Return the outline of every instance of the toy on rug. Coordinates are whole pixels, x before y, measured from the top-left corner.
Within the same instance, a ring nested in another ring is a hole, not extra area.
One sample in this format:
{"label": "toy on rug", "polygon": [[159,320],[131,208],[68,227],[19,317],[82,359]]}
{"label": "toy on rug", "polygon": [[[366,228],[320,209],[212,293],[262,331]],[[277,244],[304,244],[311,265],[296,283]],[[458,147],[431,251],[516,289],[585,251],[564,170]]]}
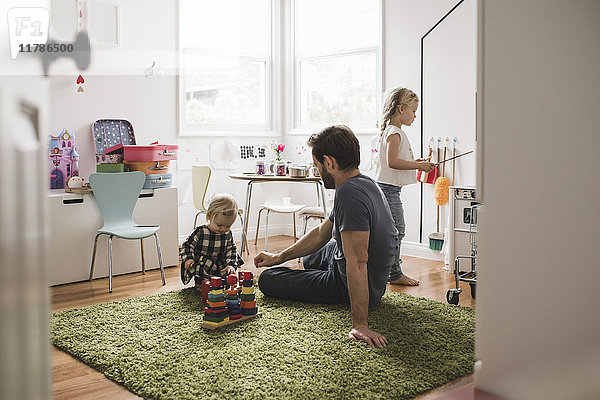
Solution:
{"label": "toy on rug", "polygon": [[222,278],[218,277],[211,277],[210,286],[210,290],[207,301],[208,305],[205,310],[202,327],[207,329],[214,330],[220,327],[262,315],[258,311],[255,298],[254,289],[254,281],[252,272],[248,271],[240,271],[241,281],[242,285],[237,287],[238,279],[235,274],[228,275],[227,282],[230,286],[225,295]]}
{"label": "toy on rug", "polygon": [[256,306],[256,303],[254,291],[254,285],[253,276],[252,272],[248,271],[243,271],[243,279],[240,297],[241,303],[242,315],[246,316],[255,315],[257,314],[258,310]]}
{"label": "toy on rug", "polygon": [[229,313],[226,306],[224,290],[221,277],[211,277],[210,286],[210,290],[207,301],[208,305],[205,310],[203,321],[203,326],[217,328],[223,325],[224,323],[229,321]]}
{"label": "toy on rug", "polygon": [[240,300],[238,296],[238,291],[236,286],[238,279],[235,274],[230,274],[227,279],[229,285],[229,289],[227,291],[226,301],[226,305],[228,309],[230,320],[236,320],[242,318],[242,313],[240,304]]}

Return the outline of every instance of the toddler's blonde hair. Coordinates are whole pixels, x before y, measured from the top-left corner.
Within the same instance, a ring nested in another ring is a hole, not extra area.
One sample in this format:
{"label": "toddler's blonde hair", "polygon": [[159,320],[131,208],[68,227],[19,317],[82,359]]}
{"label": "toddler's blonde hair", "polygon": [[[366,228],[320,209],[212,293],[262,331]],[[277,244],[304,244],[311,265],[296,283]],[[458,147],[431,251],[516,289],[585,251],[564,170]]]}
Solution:
{"label": "toddler's blonde hair", "polygon": [[210,203],[207,209],[207,218],[210,219],[216,215],[220,215],[229,216],[236,215],[238,211],[238,206],[236,201],[232,195],[225,193],[214,194],[211,198]]}
{"label": "toddler's blonde hair", "polygon": [[408,107],[419,101],[418,96],[412,91],[406,88],[399,87],[397,88],[392,88],[387,90],[384,95],[384,101],[380,126],[381,127],[381,136],[389,124],[389,122],[399,107]]}

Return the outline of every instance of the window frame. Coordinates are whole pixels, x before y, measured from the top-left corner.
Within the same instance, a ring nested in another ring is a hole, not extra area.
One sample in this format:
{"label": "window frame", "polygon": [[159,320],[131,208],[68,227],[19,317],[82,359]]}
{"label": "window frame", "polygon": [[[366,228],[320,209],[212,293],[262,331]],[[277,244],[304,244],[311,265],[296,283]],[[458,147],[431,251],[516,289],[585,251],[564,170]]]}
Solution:
{"label": "window frame", "polygon": [[370,135],[378,133],[378,115],[373,124],[367,123],[347,123],[336,121],[330,121],[318,124],[301,124],[301,101],[299,97],[300,89],[300,62],[305,60],[334,58],[354,54],[363,54],[375,52],[376,62],[376,109],[378,113],[381,108],[381,99],[383,76],[383,0],[377,0],[378,29],[378,38],[375,46],[340,49],[335,51],[296,56],[295,17],[296,1],[302,0],[290,0],[289,7],[287,11],[289,17],[290,35],[289,45],[290,53],[286,61],[290,77],[293,81],[291,92],[287,95],[289,116],[287,120],[286,133],[293,136],[304,135],[318,131],[328,126],[340,124],[347,124],[355,134],[363,134]]}
{"label": "window frame", "polygon": [[[271,29],[271,54],[265,67],[266,75],[266,124],[185,124],[186,93],[185,88],[185,75],[182,69],[184,50],[194,50],[182,47],[182,30],[178,28],[178,66],[176,99],[178,111],[177,136],[183,138],[232,137],[279,137],[284,134],[293,136],[306,135],[340,122],[332,121],[321,124],[299,124],[301,103],[299,98],[300,86],[300,62],[305,60],[338,57],[353,54],[376,52],[376,111],[381,109],[384,67],[383,62],[384,34],[383,0],[377,0],[378,30],[378,42],[376,46],[352,48],[317,54],[296,57],[295,38],[295,0],[269,0]],[[352,123],[348,124],[355,134],[372,135],[378,133],[378,115],[374,123]],[[182,0],[178,0],[179,25],[182,20]],[[241,57],[259,60],[259,57],[240,54]],[[290,85],[283,85],[287,81]]]}
{"label": "window frame", "polygon": [[182,46],[182,29],[179,28],[183,20],[182,9],[182,0],[178,0],[178,41],[177,45],[178,55],[177,94],[176,94],[178,113],[177,136],[183,138],[228,137],[226,136],[249,137],[260,136],[273,137],[280,136],[276,128],[280,117],[274,106],[280,98],[280,91],[281,79],[277,73],[279,61],[281,58],[279,49],[281,45],[277,31],[279,24],[277,16],[280,11],[279,1],[273,0],[268,0],[270,23],[270,53],[266,58],[240,53],[240,58],[259,61],[265,61],[265,124],[245,124],[186,123],[186,75],[182,67],[184,62],[184,52],[193,51],[200,53],[206,52],[200,49],[191,48]]}

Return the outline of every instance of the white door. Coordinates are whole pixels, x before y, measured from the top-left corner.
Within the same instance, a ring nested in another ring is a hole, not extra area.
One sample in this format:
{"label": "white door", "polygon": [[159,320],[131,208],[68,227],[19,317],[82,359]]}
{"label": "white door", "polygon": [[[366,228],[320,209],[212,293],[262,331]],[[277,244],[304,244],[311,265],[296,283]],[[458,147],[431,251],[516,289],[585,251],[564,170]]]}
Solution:
{"label": "white door", "polygon": [[[477,0],[464,0],[423,38],[423,60],[422,64],[423,88],[421,109],[422,113],[423,139],[424,154],[426,157],[430,137],[442,137],[440,158],[443,158],[444,138],[449,137],[446,159],[452,156],[452,138],[457,137],[456,154],[474,151],[476,146],[475,123],[475,105],[477,54]],[[423,232],[422,240],[427,243],[429,234],[436,232],[444,232],[448,220],[449,210],[448,203],[440,207],[438,216],[433,185],[423,184]],[[476,186],[476,160],[475,153],[466,156],[445,164],[444,174],[449,180],[451,185],[460,186]],[[433,160],[437,159],[434,146]],[[417,154],[419,149],[414,149]]]}
{"label": "white door", "polygon": [[18,48],[17,38],[26,44],[28,35],[37,36],[48,31],[50,0],[34,0],[26,2],[15,0],[1,0],[0,5],[0,288],[0,399],[41,399],[50,398],[50,356],[48,327],[49,301],[45,261],[47,238],[45,199],[48,187],[46,165],[48,102],[49,86],[42,72],[42,60],[39,53],[19,53],[13,60],[8,32],[13,35],[13,51]]}

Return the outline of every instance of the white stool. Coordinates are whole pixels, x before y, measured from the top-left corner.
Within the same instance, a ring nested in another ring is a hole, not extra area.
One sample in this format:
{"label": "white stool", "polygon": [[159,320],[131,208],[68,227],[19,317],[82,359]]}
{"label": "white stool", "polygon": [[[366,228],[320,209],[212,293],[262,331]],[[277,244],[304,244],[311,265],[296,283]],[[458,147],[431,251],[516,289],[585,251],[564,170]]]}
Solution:
{"label": "white stool", "polygon": [[324,215],[323,208],[319,206],[320,207],[305,207],[299,212],[299,216],[304,219],[303,230],[303,235],[306,233],[307,225],[309,218],[319,219],[321,222],[325,219]]}
{"label": "white stool", "polygon": [[267,251],[268,235],[268,220],[270,212],[283,213],[291,213],[293,217],[294,235],[294,243],[297,239],[296,230],[296,222],[295,218],[297,212],[304,208],[304,205],[299,205],[293,204],[289,202],[289,198],[284,198],[283,204],[273,204],[267,203],[262,205],[259,211],[257,224],[255,242],[255,246],[257,243],[258,235],[260,224],[260,220],[262,211],[267,211],[266,215],[265,232],[265,251]]}

